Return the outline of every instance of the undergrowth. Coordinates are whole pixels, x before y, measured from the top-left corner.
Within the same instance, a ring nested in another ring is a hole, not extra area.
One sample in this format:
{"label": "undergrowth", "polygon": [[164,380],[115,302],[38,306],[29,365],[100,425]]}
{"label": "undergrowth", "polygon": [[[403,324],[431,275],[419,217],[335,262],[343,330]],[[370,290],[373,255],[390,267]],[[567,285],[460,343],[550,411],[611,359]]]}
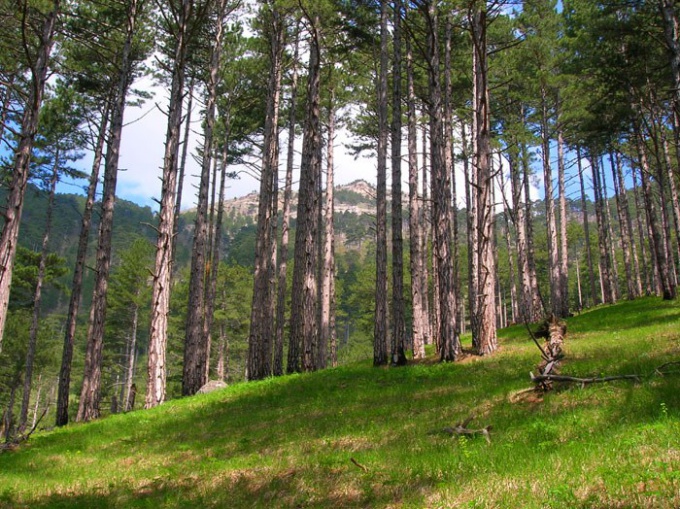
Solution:
{"label": "undergrowth", "polygon": [[[539,362],[539,353],[522,325],[499,331],[501,347],[495,355],[445,365],[430,361],[401,368],[377,369],[363,363],[326,371],[234,385],[216,393],[171,401],[153,410],[142,410],[34,435],[26,445],[0,455],[0,507],[44,508],[179,507],[351,507],[588,508],[597,507],[668,508],[680,506],[680,372],[680,365],[667,367],[663,377],[654,368],[680,359],[680,305],[650,298],[594,309],[569,319],[562,373],[581,377],[624,374],[643,374],[640,382],[620,381],[583,387],[563,385],[543,396],[529,391],[529,374]],[[490,444],[483,437],[451,436],[441,430],[474,415],[470,428],[492,427]]]}

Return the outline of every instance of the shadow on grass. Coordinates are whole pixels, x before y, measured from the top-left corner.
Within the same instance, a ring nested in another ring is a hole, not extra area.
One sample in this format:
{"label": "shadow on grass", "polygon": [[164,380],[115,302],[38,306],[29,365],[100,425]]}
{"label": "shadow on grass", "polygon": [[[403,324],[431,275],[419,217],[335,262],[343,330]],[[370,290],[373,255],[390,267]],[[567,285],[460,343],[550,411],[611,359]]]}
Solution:
{"label": "shadow on grass", "polygon": [[[475,469],[499,474],[528,471],[544,462],[547,448],[564,448],[562,427],[570,439],[586,431],[598,448],[610,433],[624,434],[627,426],[657,423],[661,417],[680,420],[680,395],[676,378],[649,379],[638,385],[623,382],[567,390],[546,397],[546,402],[525,407],[508,402],[508,393],[531,386],[527,375],[540,358],[529,340],[526,350],[514,345],[491,357],[454,364],[414,365],[397,369],[376,369],[366,366],[355,366],[240,385],[208,395],[169,402],[153,410],[136,412],[35,437],[26,448],[1,457],[0,507],[36,507],[380,507],[403,504],[417,506],[444,482],[458,482],[458,476]],[[612,341],[574,343],[574,354],[562,371],[585,376],[592,369],[612,369],[606,374],[646,373],[672,358],[672,352],[657,351],[643,339],[627,340],[625,348]],[[456,439],[428,434],[474,414],[478,415],[475,425],[493,425],[492,445],[480,440],[461,446]],[[614,316],[615,322],[645,323],[643,315],[663,301],[645,298],[641,303],[625,303],[599,316]],[[17,479],[35,479],[40,484],[33,497],[11,493],[14,471]],[[597,322],[600,308],[570,320],[580,327]],[[666,324],[677,317],[677,303],[667,306]],[[353,457],[364,469],[351,462]],[[104,475],[91,475],[103,469]]]}
{"label": "shadow on grass", "polygon": [[[198,475],[185,472],[185,476],[159,477],[149,480],[141,479],[137,482],[118,483],[97,489],[85,494],[56,494],[32,500],[30,504],[22,505],[6,497],[7,507],[95,509],[140,507],[145,508],[185,508],[189,507],[248,508],[373,508],[398,506],[408,494],[426,495],[435,488],[435,483],[425,479],[413,480],[406,478],[397,482],[378,472],[362,471],[348,463],[344,468],[315,466],[306,468],[291,468],[278,471],[262,468]],[[0,496],[0,507],[4,507]]]}

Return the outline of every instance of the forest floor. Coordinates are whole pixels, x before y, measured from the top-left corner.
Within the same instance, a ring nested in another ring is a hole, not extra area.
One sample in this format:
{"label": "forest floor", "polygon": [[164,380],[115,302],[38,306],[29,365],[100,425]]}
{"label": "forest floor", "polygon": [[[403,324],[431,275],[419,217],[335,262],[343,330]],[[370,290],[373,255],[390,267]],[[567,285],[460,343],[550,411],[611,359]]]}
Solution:
{"label": "forest floor", "polygon": [[[211,394],[171,401],[155,409],[138,411],[34,435],[24,446],[0,454],[0,507],[127,508],[131,507],[176,508],[184,507],[255,508],[295,507],[362,508],[678,508],[680,502],[680,303],[647,298],[588,311],[569,319],[562,374],[580,377],[639,374],[639,381],[623,380],[587,385],[561,384],[545,396],[526,391],[541,356],[522,325],[499,331],[501,347],[496,355],[450,364],[425,362],[401,368],[375,369],[367,362],[310,374],[288,376],[255,383],[238,384]],[[444,430],[471,417],[468,429],[491,427],[490,435],[451,435]]]}

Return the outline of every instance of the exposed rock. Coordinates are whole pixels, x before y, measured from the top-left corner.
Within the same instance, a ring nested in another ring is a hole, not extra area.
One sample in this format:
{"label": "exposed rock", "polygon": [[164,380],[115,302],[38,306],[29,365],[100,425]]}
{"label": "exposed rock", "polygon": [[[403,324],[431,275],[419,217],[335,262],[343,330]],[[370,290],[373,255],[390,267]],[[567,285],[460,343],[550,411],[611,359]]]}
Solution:
{"label": "exposed rock", "polygon": [[224,381],[216,380],[211,380],[199,389],[198,394],[205,394],[213,392],[222,389],[226,388],[228,386]]}

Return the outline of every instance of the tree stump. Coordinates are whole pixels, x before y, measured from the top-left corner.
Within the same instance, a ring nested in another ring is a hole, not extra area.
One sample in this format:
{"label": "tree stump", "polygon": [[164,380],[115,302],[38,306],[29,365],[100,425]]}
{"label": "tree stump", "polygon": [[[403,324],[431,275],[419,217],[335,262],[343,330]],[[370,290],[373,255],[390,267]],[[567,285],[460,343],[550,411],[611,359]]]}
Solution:
{"label": "tree stump", "polygon": [[[566,336],[567,328],[566,323],[558,319],[555,315],[552,315],[546,319],[537,332],[537,336],[545,339],[545,356],[542,361],[538,366],[539,375],[559,375],[559,368],[564,355],[562,351],[563,344]],[[552,389],[552,380],[548,379],[542,379],[536,382],[537,389],[547,391]]]}

